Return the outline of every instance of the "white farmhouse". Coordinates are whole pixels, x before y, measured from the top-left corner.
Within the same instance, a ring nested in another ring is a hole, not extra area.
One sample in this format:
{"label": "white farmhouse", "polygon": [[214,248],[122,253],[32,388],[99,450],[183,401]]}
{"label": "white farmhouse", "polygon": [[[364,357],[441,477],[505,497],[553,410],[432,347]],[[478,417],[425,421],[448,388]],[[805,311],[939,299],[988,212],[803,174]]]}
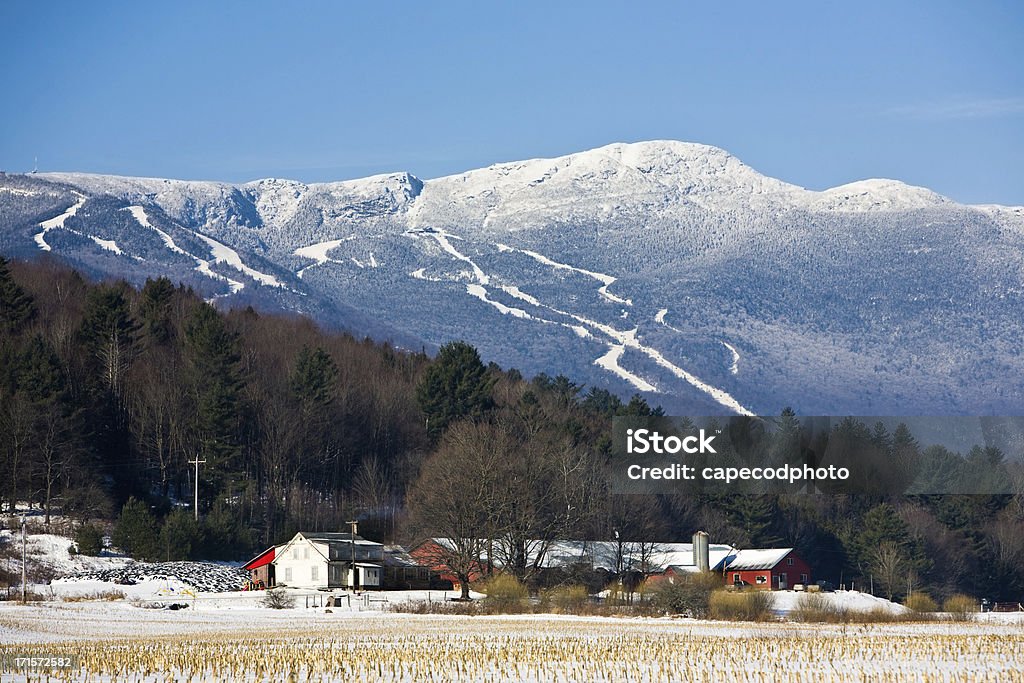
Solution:
{"label": "white farmhouse", "polygon": [[274,564],[277,584],[294,587],[321,589],[346,588],[380,588],[383,564],[383,545],[350,533],[298,532],[291,540],[276,549]]}

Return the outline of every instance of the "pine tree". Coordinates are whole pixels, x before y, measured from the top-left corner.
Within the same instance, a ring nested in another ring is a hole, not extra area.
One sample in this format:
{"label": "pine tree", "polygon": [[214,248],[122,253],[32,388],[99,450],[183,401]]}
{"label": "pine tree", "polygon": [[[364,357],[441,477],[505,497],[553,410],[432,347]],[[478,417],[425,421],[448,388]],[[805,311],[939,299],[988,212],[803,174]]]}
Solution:
{"label": "pine tree", "polygon": [[160,532],[161,557],[166,561],[190,560],[201,544],[202,538],[201,529],[191,513],[180,508],[176,508],[165,517]]}
{"label": "pine tree", "polygon": [[238,367],[240,358],[237,351],[238,336],[229,330],[216,310],[208,304],[200,304],[193,310],[185,328],[187,354],[192,374],[192,387],[195,400],[196,432],[200,453],[208,461],[204,469],[214,495],[222,493],[238,475],[240,393],[242,384]]}
{"label": "pine tree", "polygon": [[416,391],[417,400],[427,419],[428,431],[435,435],[441,433],[448,424],[460,418],[480,416],[493,406],[491,391],[493,383],[475,348],[464,342],[451,342],[441,348],[434,364],[429,367]]}
{"label": "pine tree", "polygon": [[337,366],[331,357],[323,348],[319,347],[312,351],[305,345],[299,353],[289,383],[292,394],[301,407],[304,419],[313,420],[324,415],[337,393],[337,383],[338,371]]}
{"label": "pine tree", "polygon": [[166,343],[171,337],[172,327],[170,317],[171,306],[175,290],[169,279],[165,277],[160,277],[155,280],[147,279],[140,296],[139,312],[143,323],[145,332],[149,339],[158,344]]}
{"label": "pine tree", "polygon": [[123,381],[135,352],[135,345],[138,326],[131,316],[124,290],[126,285],[100,286],[90,291],[86,300],[86,309],[79,332],[80,337],[94,357],[96,371],[103,387],[119,400],[123,394]]}
{"label": "pine tree", "polygon": [[131,496],[123,507],[114,529],[112,540],[114,545],[118,547],[128,555],[136,559],[156,559],[159,555],[159,545],[156,521],[148,506],[143,502]]}
{"label": "pine tree", "polygon": [[0,332],[17,332],[23,324],[32,318],[35,313],[35,306],[32,299],[14,280],[9,268],[8,261],[0,255]]}

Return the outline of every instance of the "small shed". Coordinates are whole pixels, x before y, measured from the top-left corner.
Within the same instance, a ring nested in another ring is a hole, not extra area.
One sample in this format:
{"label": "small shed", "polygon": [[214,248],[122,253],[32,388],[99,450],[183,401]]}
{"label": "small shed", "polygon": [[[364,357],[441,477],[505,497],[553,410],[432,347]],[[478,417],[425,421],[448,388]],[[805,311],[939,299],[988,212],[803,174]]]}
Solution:
{"label": "small shed", "polygon": [[275,586],[275,579],[274,562],[277,546],[271,546],[253,558],[241,568],[249,572],[250,580],[253,587],[257,589],[269,588]]}

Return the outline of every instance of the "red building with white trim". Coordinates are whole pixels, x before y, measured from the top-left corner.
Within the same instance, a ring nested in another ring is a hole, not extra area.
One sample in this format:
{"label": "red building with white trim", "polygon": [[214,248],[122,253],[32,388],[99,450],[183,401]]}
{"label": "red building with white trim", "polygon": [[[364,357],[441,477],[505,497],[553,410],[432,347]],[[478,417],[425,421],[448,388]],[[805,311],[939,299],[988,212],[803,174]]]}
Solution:
{"label": "red building with white trim", "polygon": [[808,585],[812,578],[810,566],[798,556],[793,548],[763,549],[739,550],[729,556],[724,562],[725,584],[730,585],[747,586],[767,590],[787,590],[798,584]]}

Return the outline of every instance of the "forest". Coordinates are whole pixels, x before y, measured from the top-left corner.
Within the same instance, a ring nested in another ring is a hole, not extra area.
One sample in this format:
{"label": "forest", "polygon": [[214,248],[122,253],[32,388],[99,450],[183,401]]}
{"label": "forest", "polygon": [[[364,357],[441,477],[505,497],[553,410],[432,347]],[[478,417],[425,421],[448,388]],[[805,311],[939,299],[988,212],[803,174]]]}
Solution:
{"label": "forest", "polygon": [[[9,262],[0,258],[0,499],[5,512],[28,502],[49,524],[52,515],[73,521],[82,553],[109,532],[120,549],[145,559],[242,559],[301,530],[338,530],[357,518],[364,537],[408,544],[429,536],[486,540],[504,554],[504,565],[526,582],[558,581],[540,571],[527,544],[562,539],[624,540],[639,544],[687,540],[701,528],[716,542],[742,547],[794,546],[814,569],[815,577],[899,597],[923,588],[938,598],[961,592],[1000,601],[1024,598],[1024,500],[1019,456],[977,447],[966,453],[937,453],[918,443],[908,431],[846,420],[839,428],[888,457],[942,459],[965,474],[977,465],[998,466],[1012,486],[999,495],[787,494],[729,495],[719,492],[614,496],[608,482],[613,416],[656,417],[663,412],[638,395],[626,402],[602,388],[581,386],[564,376],[523,377],[519,371],[484,363],[473,346],[453,340],[434,357],[346,333],[322,329],[306,317],[220,310],[187,287],[160,277],[137,289],[122,281],[91,282],[57,261]],[[198,489],[198,523],[191,502]]]}

